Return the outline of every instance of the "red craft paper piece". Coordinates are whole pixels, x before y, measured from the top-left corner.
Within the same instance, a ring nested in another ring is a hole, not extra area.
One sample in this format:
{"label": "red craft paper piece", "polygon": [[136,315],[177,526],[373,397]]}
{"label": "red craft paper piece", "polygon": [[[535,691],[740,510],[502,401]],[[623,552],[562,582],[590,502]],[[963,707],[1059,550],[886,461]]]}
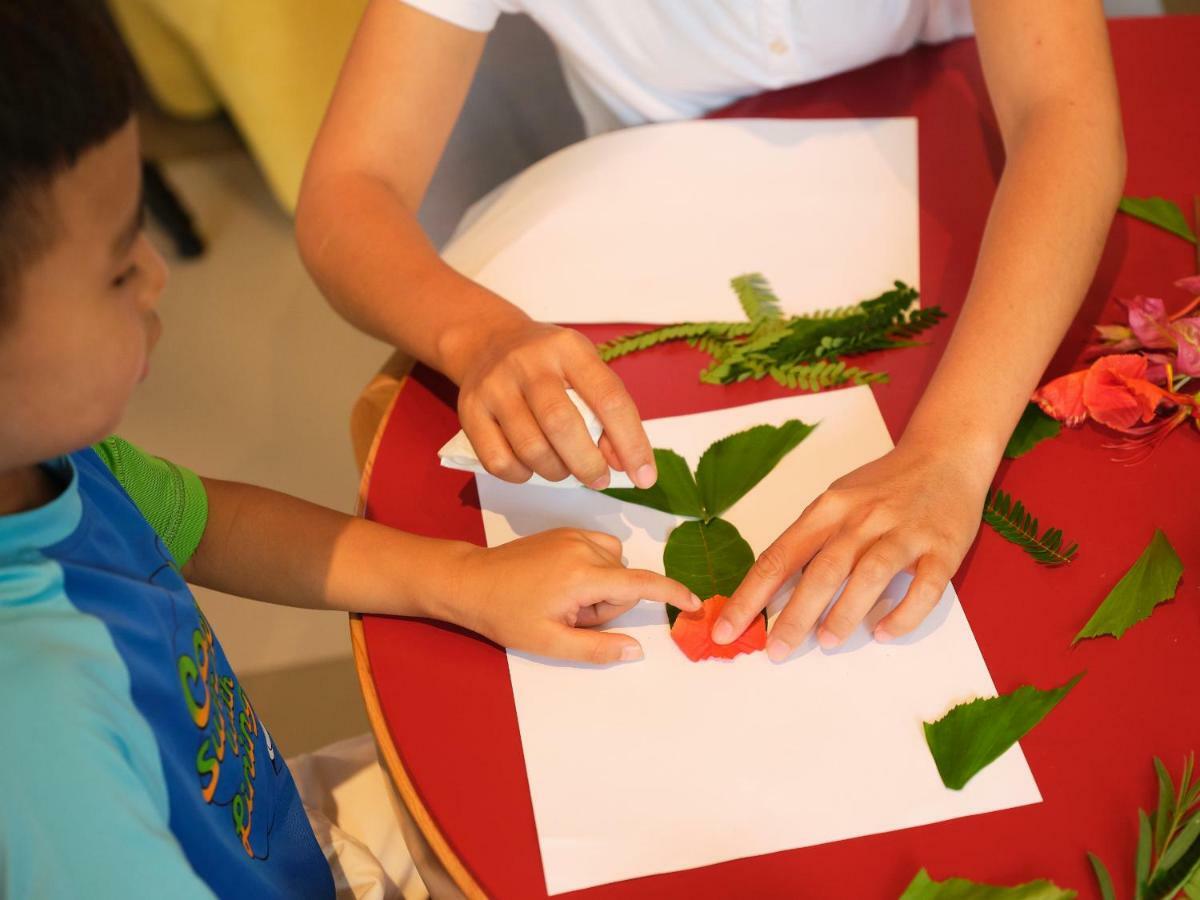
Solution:
{"label": "red craft paper piece", "polygon": [[713,626],[728,598],[721,595],[714,595],[703,602],[700,610],[693,612],[680,612],[671,630],[672,638],[688,658],[694,661],[710,658],[730,659],[742,653],[750,653],[766,649],[766,624],[763,615],[757,615],[745,632],[730,644],[720,645],[713,642],[711,636]]}

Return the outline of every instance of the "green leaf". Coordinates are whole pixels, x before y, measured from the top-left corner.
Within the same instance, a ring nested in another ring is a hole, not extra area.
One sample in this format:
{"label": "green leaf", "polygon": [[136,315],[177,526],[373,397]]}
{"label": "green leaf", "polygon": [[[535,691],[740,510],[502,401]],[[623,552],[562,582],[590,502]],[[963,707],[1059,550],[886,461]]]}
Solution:
{"label": "green leaf", "polygon": [[941,882],[932,881],[925,869],[920,869],[899,900],[1073,900],[1078,896],[1076,891],[1061,888],[1049,881],[1042,879],[1011,887],[988,885],[961,878],[951,878]]}
{"label": "green leaf", "polygon": [[[753,550],[732,524],[719,518],[707,522],[687,521],[675,528],[668,537],[663,554],[664,568],[667,576],[680,582],[703,600],[718,594],[729,597],[740,583],[755,560]],[[668,615],[672,625],[678,611],[668,606]]]}
{"label": "green leaf", "polygon": [[1173,598],[1183,571],[1182,562],[1161,529],[1156,529],[1154,536],[1139,558],[1115,586],[1074,639],[1073,644],[1085,638],[1109,635],[1119,638],[1133,625],[1150,616],[1157,605]]}
{"label": "green leaf", "polygon": [[1061,426],[1059,422],[1046,414],[1035,404],[1029,402],[1006,446],[1003,456],[1010,459],[1016,459],[1033,449],[1041,441],[1055,437],[1061,432]]}
{"label": "green leaf", "polygon": [[1152,835],[1149,820],[1144,811],[1139,809],[1139,833],[1137,849],[1135,860],[1135,900],[1142,900],[1149,871],[1151,854]]}
{"label": "green leaf", "polygon": [[649,507],[669,513],[703,519],[704,515],[697,485],[686,460],[675,451],[655,448],[654,453],[658,474],[657,480],[651,488],[643,490],[636,488],[607,488],[602,492],[619,500]]}
{"label": "green leaf", "polygon": [[1040,564],[1052,566],[1069,563],[1078,550],[1078,544],[1072,544],[1063,550],[1063,530],[1051,527],[1039,536],[1037,519],[1026,510],[1021,501],[1014,502],[1010,495],[997,489],[988,500],[983,512],[983,520],[1003,538],[1019,546]]}
{"label": "green leaf", "polygon": [[1010,694],[989,698],[979,698],[955,707],[938,721],[924,724],[925,736],[944,784],[955,790],[962,789],[974,775],[995,760],[1040,722],[1044,716],[1060,702],[1082,677],[1082,672],[1061,687],[1043,691],[1029,685],[1020,687]]}
{"label": "green leaf", "polygon": [[1176,796],[1173,783],[1165,766],[1158,757],[1154,757],[1154,762],[1159,788],[1159,800],[1154,819],[1154,846],[1157,852],[1161,855],[1175,819],[1176,807]]}
{"label": "green leaf", "polygon": [[[1151,880],[1156,880],[1159,876],[1172,870],[1175,872],[1175,882],[1180,886],[1200,859],[1196,854],[1200,852],[1200,814],[1192,816],[1171,840],[1170,844],[1164,850],[1160,850],[1158,859],[1151,872]],[[1175,887],[1176,892],[1181,887]]]}
{"label": "green leaf", "polygon": [[696,482],[706,518],[719,516],[753,488],[792,450],[811,433],[814,427],[798,420],[790,420],[779,426],[761,425],[730,435],[711,444],[701,456],[696,471]]}
{"label": "green leaf", "polygon": [[1184,886],[1183,891],[1190,900],[1200,900],[1200,870],[1196,870]]}
{"label": "green leaf", "polygon": [[1122,197],[1119,206],[1120,211],[1170,232],[1195,244],[1197,239],[1187,222],[1185,216],[1176,204],[1163,198],[1155,196],[1146,198],[1130,197]]}
{"label": "green leaf", "polygon": [[779,299],[773,292],[764,276],[760,273],[750,273],[733,278],[730,282],[748,319],[755,324],[764,321],[777,321],[783,317]]}
{"label": "green leaf", "polygon": [[1102,900],[1115,900],[1115,893],[1112,880],[1107,868],[1101,859],[1089,851],[1087,855],[1092,867],[1098,884]]}

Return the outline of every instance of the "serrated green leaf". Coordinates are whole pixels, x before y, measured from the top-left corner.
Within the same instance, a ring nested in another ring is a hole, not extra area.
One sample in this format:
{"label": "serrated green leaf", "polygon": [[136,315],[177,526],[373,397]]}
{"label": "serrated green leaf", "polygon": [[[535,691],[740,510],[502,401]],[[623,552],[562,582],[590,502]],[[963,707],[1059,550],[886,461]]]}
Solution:
{"label": "serrated green leaf", "polygon": [[626,488],[607,488],[602,492],[619,500],[645,506],[672,514],[700,518],[705,517],[699,492],[687,461],[675,451],[655,448],[654,453],[658,474],[657,482],[650,489]]}
{"label": "serrated green leaf", "polygon": [[1137,850],[1135,860],[1135,900],[1143,900],[1145,888],[1150,866],[1152,837],[1149,820],[1145,812],[1139,809],[1139,832]]}
{"label": "serrated green leaf", "polygon": [[1061,687],[1042,691],[1030,685],[1021,686],[1010,694],[989,698],[979,698],[956,706],[936,722],[924,723],[925,737],[944,784],[955,790],[961,789],[981,770],[1000,756],[1034,727],[1067,695],[1084,674],[1080,673]]}
{"label": "serrated green leaf", "polygon": [[766,279],[761,273],[750,273],[733,278],[730,283],[748,319],[756,324],[762,321],[777,321],[783,317],[779,299],[774,293]]}
{"label": "serrated green leaf", "polygon": [[701,456],[696,471],[696,481],[705,518],[719,516],[753,488],[792,450],[811,433],[814,427],[798,420],[789,420],[780,426],[760,425],[728,436],[711,444]]}
{"label": "serrated green leaf", "polygon": [[1120,211],[1161,228],[1195,244],[1197,239],[1180,208],[1174,203],[1160,197],[1139,198],[1126,196],[1122,198],[1119,205]]}
{"label": "serrated green leaf", "polygon": [[1089,851],[1087,855],[1097,880],[1102,900],[1115,900],[1115,892],[1110,873],[1101,859]]}
{"label": "serrated green leaf", "polygon": [[1074,637],[1073,644],[1083,639],[1107,635],[1119,638],[1136,623],[1149,617],[1157,605],[1173,598],[1183,571],[1181,560],[1161,529],[1156,529],[1154,536],[1139,558],[1114,587],[1079,633]]}
{"label": "serrated green leaf", "polygon": [[1040,442],[1057,436],[1061,430],[1061,423],[1047,415],[1035,404],[1029,402],[1006,446],[1003,456],[1010,459],[1016,459],[1033,449]]}
{"label": "serrated green leaf", "polygon": [[951,878],[941,882],[934,882],[925,869],[920,869],[899,900],[1073,900],[1078,896],[1076,891],[1061,888],[1049,881],[1042,879],[1011,887],[983,884],[960,878]]}
{"label": "serrated green leaf", "polygon": [[1051,566],[1069,563],[1078,550],[1078,543],[1072,544],[1063,549],[1063,531],[1052,526],[1039,535],[1039,522],[1024,506],[1022,502],[997,488],[989,497],[983,511],[983,520],[1004,539],[1019,546],[1039,564]]}
{"label": "serrated green leaf", "polygon": [[[688,588],[703,600],[718,594],[730,597],[754,562],[754,551],[732,524],[719,517],[708,522],[686,521],[671,532],[664,548],[663,558],[665,573]],[[672,624],[678,611],[668,606],[668,616]]]}

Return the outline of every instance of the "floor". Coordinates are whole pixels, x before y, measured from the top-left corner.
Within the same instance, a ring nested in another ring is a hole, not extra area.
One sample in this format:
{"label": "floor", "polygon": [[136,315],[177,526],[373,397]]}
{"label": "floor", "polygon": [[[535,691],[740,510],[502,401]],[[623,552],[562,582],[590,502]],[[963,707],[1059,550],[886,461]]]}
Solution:
{"label": "floor", "polygon": [[[148,155],[161,161],[170,181],[185,199],[210,249],[198,262],[171,261],[173,271],[162,309],[165,331],[148,380],[135,396],[122,427],[123,437],[208,475],[264,485],[348,512],[353,509],[358,483],[347,427],[350,405],[389,351],[348,326],[331,311],[304,271],[293,243],[290,218],[278,207],[233,129],[225,121],[179,124],[147,111],[142,123]],[[367,729],[350,653],[346,616],[272,607],[200,589],[196,593],[255,703],[285,752],[298,753]],[[438,239],[447,236],[460,207],[489,186],[466,150],[496,150],[495,142],[481,141],[470,131],[473,121],[499,117],[495,82],[476,87],[435,184],[442,183],[453,205],[426,212],[426,226]],[[536,120],[521,129],[509,156],[545,153],[567,140],[577,122],[548,140]],[[1109,0],[1109,14],[1200,11],[1200,0]],[[528,67],[526,55],[508,48],[492,55],[496,67],[510,71]],[[532,26],[515,17],[504,18],[513,37],[532,40]],[[518,71],[521,80],[535,80],[537,72]],[[457,181],[451,167],[468,175]],[[508,172],[497,169],[490,182]]]}

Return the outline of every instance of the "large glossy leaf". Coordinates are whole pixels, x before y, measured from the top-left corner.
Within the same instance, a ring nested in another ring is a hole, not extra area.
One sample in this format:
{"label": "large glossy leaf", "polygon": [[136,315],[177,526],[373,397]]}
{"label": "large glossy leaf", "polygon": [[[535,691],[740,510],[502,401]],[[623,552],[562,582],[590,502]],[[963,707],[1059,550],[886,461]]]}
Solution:
{"label": "large glossy leaf", "polygon": [[645,506],[673,514],[703,519],[704,514],[695,480],[685,459],[673,450],[655,448],[654,452],[658,475],[656,483],[650,489],[624,488],[608,488],[602,492],[619,500]]}
{"label": "large glossy leaf", "polygon": [[1189,226],[1184,215],[1178,206],[1172,202],[1160,197],[1139,198],[1126,196],[1122,198],[1119,205],[1120,211],[1140,219],[1168,231],[1193,243],[1197,242],[1196,236]]}
{"label": "large glossy leaf", "polygon": [[1173,598],[1183,571],[1182,562],[1163,532],[1157,528],[1153,538],[1135,563],[1114,587],[1073,641],[1105,635],[1109,635],[1119,638],[1133,625],[1150,616],[1157,605]]}
{"label": "large glossy leaf", "polygon": [[1038,880],[1011,887],[983,884],[960,878],[952,878],[939,882],[934,881],[925,870],[921,868],[899,900],[1073,900],[1078,896],[1076,891],[1063,889],[1047,880]]}
{"label": "large glossy leaf", "polygon": [[1041,441],[1058,436],[1061,430],[1061,424],[1043,412],[1036,404],[1029,403],[1023,413],[1004,451],[1004,457],[1012,459],[1018,458],[1031,450]]}
{"label": "large glossy leaf", "polygon": [[973,776],[1000,756],[1041,721],[1044,716],[1060,702],[1082,677],[1081,673],[1061,687],[1043,691],[1029,685],[1020,687],[1010,694],[989,698],[979,698],[955,707],[938,721],[924,724],[926,739],[944,784],[957,791],[965,786]]}
{"label": "large glossy leaf", "polygon": [[797,420],[789,420],[780,426],[760,425],[728,436],[711,444],[701,457],[696,472],[696,482],[706,517],[719,516],[760,482],[779,462],[782,458],[799,444],[816,427]]}
{"label": "large glossy leaf", "polygon": [[[718,594],[728,596],[736,589],[755,560],[753,550],[733,525],[719,518],[707,522],[687,521],[675,528],[668,537],[663,556],[666,575],[680,582],[703,600]],[[677,610],[668,606],[668,616],[673,625]]]}

